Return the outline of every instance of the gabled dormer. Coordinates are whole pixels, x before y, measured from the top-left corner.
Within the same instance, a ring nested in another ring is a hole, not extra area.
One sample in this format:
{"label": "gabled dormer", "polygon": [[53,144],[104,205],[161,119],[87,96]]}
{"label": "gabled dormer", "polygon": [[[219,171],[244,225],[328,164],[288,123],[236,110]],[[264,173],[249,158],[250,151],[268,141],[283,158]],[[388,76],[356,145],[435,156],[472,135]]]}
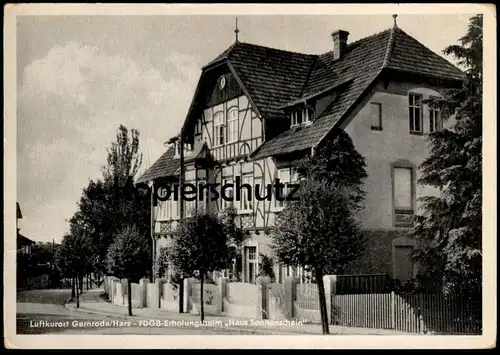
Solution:
{"label": "gabled dormer", "polygon": [[[174,136],[166,143],[172,146],[174,150],[174,157],[175,159],[180,158],[180,143],[179,136]],[[185,141],[184,146],[184,155],[186,156],[190,154],[193,150],[193,144]]]}

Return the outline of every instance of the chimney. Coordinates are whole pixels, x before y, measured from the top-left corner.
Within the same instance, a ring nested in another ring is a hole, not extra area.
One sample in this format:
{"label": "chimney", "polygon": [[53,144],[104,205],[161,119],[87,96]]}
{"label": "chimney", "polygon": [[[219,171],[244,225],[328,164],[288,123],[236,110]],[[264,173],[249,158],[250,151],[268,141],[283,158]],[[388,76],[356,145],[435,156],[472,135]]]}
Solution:
{"label": "chimney", "polygon": [[347,40],[349,33],[349,32],[342,30],[338,30],[332,33],[333,43],[333,56],[334,60],[337,60],[343,56],[347,47]]}

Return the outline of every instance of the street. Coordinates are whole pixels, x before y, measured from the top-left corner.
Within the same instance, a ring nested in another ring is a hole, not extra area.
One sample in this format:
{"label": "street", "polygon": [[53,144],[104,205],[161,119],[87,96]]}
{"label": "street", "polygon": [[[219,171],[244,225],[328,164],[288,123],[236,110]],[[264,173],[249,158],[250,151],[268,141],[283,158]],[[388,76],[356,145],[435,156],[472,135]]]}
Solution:
{"label": "street", "polygon": [[[118,316],[109,316],[87,313],[66,308],[65,304],[71,295],[71,289],[55,290],[34,290],[17,292],[17,319],[16,324],[17,334],[94,334],[99,335],[122,334],[130,334],[143,335],[147,334],[164,335],[205,335],[212,334],[217,335],[242,334],[241,331],[223,328],[219,329],[203,327],[198,328],[192,327],[162,327],[139,325],[141,321],[130,321]],[[102,325],[107,322],[108,326]]]}

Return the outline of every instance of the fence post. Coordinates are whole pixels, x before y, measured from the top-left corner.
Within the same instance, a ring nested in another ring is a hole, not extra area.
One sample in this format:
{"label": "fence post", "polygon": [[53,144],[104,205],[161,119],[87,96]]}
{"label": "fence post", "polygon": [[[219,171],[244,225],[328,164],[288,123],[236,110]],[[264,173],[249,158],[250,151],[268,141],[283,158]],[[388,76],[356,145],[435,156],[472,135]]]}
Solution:
{"label": "fence post", "polygon": [[423,313],[424,315],[424,309],[423,305],[424,305],[423,299],[423,295],[422,293],[418,293],[419,301],[419,318],[420,332],[421,334],[425,334],[425,327],[424,318]]}
{"label": "fence post", "polygon": [[161,300],[163,293],[163,285],[165,282],[165,280],[161,278],[157,278],[155,281],[155,293],[156,291],[155,298],[155,304],[157,308],[161,308]]}
{"label": "fence post", "polygon": [[219,301],[218,307],[220,311],[218,312],[222,313],[224,310],[223,305],[224,307],[224,299],[226,296],[226,285],[228,281],[228,278],[226,277],[220,277],[217,283],[219,298],[218,303]]}
{"label": "fence post", "polygon": [[294,314],[294,304],[296,297],[296,288],[297,280],[293,277],[287,277],[285,278],[284,301],[284,310],[286,319],[293,319]]}
{"label": "fence post", "polygon": [[188,313],[192,310],[192,305],[190,301],[190,298],[192,294],[192,283],[194,282],[194,278],[185,278],[183,281],[183,313]]}
{"label": "fence post", "polygon": [[270,277],[266,276],[259,276],[256,281],[256,283],[259,288],[259,298],[260,302],[259,304],[261,308],[260,316],[262,317],[258,319],[269,319],[268,294],[268,286],[271,280]]}
{"label": "fence post", "polygon": [[326,275],[323,277],[324,289],[325,296],[326,302],[326,310],[328,322],[328,324],[332,324],[332,297],[334,294],[335,290],[336,278],[337,280],[336,275]]}
{"label": "fence post", "polygon": [[147,286],[149,283],[149,279],[144,278],[139,281],[140,289],[139,307],[142,308],[146,308],[147,306]]}
{"label": "fence post", "polygon": [[395,292],[393,291],[391,291],[391,328],[393,329],[397,328],[395,326]]}

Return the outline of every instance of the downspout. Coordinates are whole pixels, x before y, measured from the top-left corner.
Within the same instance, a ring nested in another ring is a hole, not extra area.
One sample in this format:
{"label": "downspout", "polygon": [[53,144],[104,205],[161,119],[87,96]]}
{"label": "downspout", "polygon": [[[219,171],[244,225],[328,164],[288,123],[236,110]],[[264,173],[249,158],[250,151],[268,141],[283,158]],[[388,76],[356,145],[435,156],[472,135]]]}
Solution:
{"label": "downspout", "polygon": [[155,192],[154,187],[154,181],[150,181],[151,195],[150,201],[151,219],[151,229],[152,251],[152,274],[151,279],[153,284],[155,281],[155,259],[156,243],[154,235],[155,223],[154,212],[154,196]]}
{"label": "downspout", "polygon": [[[180,210],[179,223],[176,229],[182,228],[183,221],[184,217],[184,203],[182,191],[183,191],[184,175],[184,140],[183,136],[184,132],[184,128],[182,126],[179,139],[180,149],[180,168],[179,187],[180,191],[179,192]],[[184,275],[181,275],[181,281],[179,287],[179,313],[184,313]]]}

